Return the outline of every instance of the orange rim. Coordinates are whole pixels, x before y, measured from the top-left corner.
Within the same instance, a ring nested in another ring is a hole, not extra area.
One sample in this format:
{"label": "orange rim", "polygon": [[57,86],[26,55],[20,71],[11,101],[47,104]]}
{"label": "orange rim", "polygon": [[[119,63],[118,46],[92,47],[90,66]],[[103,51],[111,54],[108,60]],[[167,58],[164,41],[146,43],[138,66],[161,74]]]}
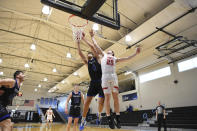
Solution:
{"label": "orange rim", "polygon": [[72,26],[77,27],[85,27],[88,23],[88,19],[85,24],[81,25],[79,25],[79,26],[72,23],[71,23],[70,19],[71,19],[76,16],[72,14],[72,15],[69,16],[68,21]]}

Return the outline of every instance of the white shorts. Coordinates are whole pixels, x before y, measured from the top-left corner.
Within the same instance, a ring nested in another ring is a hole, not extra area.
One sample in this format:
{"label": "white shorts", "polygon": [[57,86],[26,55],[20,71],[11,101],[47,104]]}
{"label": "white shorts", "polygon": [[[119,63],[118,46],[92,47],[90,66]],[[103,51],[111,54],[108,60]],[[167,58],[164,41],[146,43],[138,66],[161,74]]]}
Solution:
{"label": "white shorts", "polygon": [[52,116],[47,116],[47,121],[53,121],[53,120]]}
{"label": "white shorts", "polygon": [[117,92],[118,93],[119,92],[118,85],[118,78],[116,74],[102,74],[102,87],[104,94],[111,94],[113,92]]}

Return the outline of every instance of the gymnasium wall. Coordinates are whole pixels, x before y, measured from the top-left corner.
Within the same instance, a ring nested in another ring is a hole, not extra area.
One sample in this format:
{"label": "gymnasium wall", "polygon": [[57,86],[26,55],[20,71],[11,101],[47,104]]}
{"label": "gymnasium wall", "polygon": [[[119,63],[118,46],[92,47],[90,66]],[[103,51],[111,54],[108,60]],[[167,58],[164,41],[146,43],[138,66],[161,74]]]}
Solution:
{"label": "gymnasium wall", "polygon": [[17,110],[25,110],[32,111],[36,111],[36,104],[40,105],[39,104],[41,103],[36,100],[39,99],[44,96],[52,97],[55,95],[42,90],[38,90],[37,92],[31,91],[32,90],[29,91],[28,87],[23,87],[23,90],[26,90],[24,91],[23,92],[23,96],[21,97],[15,97],[13,101],[16,101],[20,103],[20,101],[29,100],[34,100],[34,106],[18,106],[20,107],[14,106],[9,106],[8,109],[12,110],[16,110],[17,107]]}
{"label": "gymnasium wall", "polygon": [[[134,78],[136,79],[136,90],[126,92],[122,93],[119,94],[120,110],[121,111],[125,111],[127,108],[127,106],[132,105],[134,109],[143,110],[148,109],[152,109],[156,107],[158,102],[159,101],[167,107],[177,107],[192,106],[196,106],[197,104],[197,94],[196,96],[197,88],[197,68],[189,70],[182,72],[178,72],[178,68],[177,64],[173,64],[161,63],[162,64],[154,65],[150,66],[150,68],[143,69],[138,71],[138,76],[145,73],[153,71],[159,69],[163,67],[170,66],[171,70],[171,75],[154,80],[149,81],[144,83],[139,83],[138,77]],[[122,100],[122,95],[123,95],[129,94],[137,92],[138,96],[137,100],[128,101],[124,102]],[[91,106],[92,110],[92,114],[97,112],[97,102],[93,100],[93,102]],[[111,100],[111,106],[113,110],[113,100]],[[174,83],[174,80],[178,80],[177,84]]]}
{"label": "gymnasium wall", "polygon": [[[163,67],[170,66],[171,70],[171,75],[169,76],[150,81],[143,83],[139,83],[138,90],[138,99],[134,101],[126,102],[121,103],[121,111],[125,110],[123,108],[129,104],[133,105],[133,107],[138,109],[141,110],[148,109],[152,109],[156,107],[158,102],[159,101],[167,107],[175,107],[192,106],[196,106],[197,104],[197,100],[196,102],[197,97],[195,92],[197,92],[197,83],[196,79],[197,75],[197,69],[194,69],[182,72],[178,72],[178,69],[177,64],[170,64],[172,65],[164,64],[159,64],[161,65],[154,66],[148,69],[142,70],[138,72],[138,75],[158,69]],[[127,92],[120,94],[120,101],[122,101],[122,95],[129,93]],[[178,80],[177,84],[174,83],[174,80]]]}

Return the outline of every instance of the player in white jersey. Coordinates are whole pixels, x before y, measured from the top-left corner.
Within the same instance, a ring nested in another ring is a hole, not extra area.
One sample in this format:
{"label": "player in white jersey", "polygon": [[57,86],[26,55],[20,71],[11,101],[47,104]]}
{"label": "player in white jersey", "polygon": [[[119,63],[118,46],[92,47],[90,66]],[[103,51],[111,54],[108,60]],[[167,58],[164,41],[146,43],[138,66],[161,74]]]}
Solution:
{"label": "player in white jersey", "polygon": [[51,105],[47,111],[46,110],[45,117],[47,116],[47,127],[49,127],[49,122],[50,122],[52,126],[53,118],[54,117],[55,119],[55,116],[52,109],[51,110]]}
{"label": "player in white jersey", "polygon": [[[102,76],[102,86],[105,96],[105,104],[106,114],[108,118],[109,127],[112,129],[113,129],[115,128],[114,124],[118,127],[116,128],[121,128],[120,121],[119,101],[118,95],[119,93],[118,84],[118,80],[115,67],[116,67],[116,63],[123,62],[129,60],[135,56],[139,53],[140,53],[140,48],[137,48],[136,52],[130,56],[123,58],[116,58],[113,51],[107,51],[107,53],[104,52],[97,44],[93,36],[94,36],[94,34],[92,30],[90,32],[94,46],[97,51],[101,56],[101,60]],[[112,94],[114,101],[114,108],[116,115],[115,120],[111,119],[114,118],[110,116],[110,102],[111,94]]]}
{"label": "player in white jersey", "polygon": [[[111,94],[111,92],[117,92],[118,94],[118,79],[116,74],[116,70],[115,67],[117,58],[111,55],[109,55],[105,53],[104,52],[102,59],[101,59],[102,75],[102,87],[105,94]],[[112,52],[113,54],[113,51]]]}

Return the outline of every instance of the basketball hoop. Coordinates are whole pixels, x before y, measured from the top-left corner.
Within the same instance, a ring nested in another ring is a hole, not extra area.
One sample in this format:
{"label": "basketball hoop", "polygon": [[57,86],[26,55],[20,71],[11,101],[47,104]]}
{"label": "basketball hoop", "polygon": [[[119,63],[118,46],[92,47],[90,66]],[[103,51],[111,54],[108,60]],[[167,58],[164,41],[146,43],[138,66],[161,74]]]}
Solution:
{"label": "basketball hoop", "polygon": [[69,16],[68,21],[70,25],[72,28],[73,35],[73,39],[74,41],[78,41],[82,39],[82,34],[84,30],[88,23],[88,22],[89,21],[79,17],[72,14],[73,15]]}

